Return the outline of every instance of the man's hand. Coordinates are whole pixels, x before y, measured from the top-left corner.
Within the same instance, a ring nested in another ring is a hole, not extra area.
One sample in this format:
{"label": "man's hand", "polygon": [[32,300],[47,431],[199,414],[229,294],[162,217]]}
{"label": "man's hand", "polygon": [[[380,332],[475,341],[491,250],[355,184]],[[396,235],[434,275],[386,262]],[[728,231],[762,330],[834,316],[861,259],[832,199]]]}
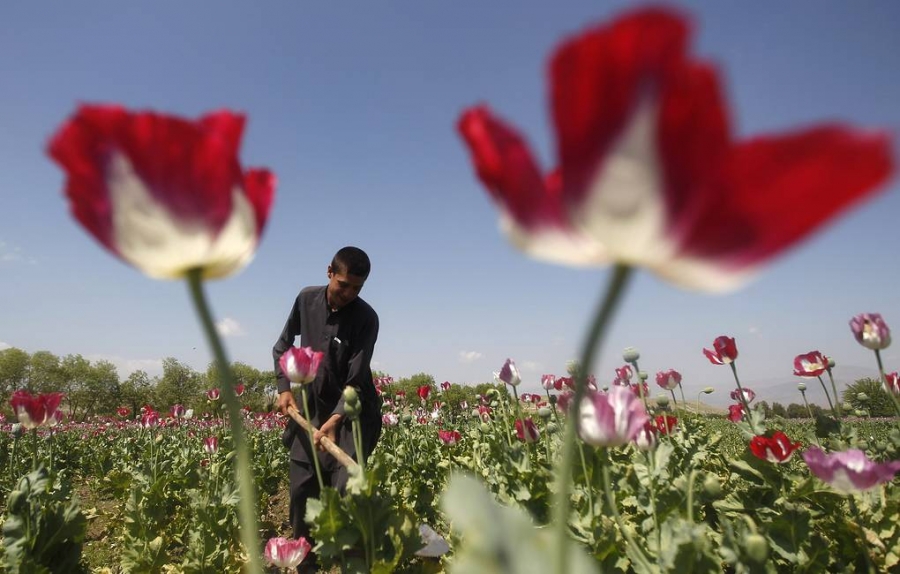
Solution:
{"label": "man's hand", "polygon": [[277,399],[276,406],[281,413],[288,416],[289,407],[298,408],[292,391],[288,390],[280,393]]}
{"label": "man's hand", "polygon": [[339,414],[333,414],[314,434],[314,443],[318,450],[323,451],[325,450],[320,441],[322,437],[326,437],[334,443],[336,443],[336,431],[342,420],[343,416]]}

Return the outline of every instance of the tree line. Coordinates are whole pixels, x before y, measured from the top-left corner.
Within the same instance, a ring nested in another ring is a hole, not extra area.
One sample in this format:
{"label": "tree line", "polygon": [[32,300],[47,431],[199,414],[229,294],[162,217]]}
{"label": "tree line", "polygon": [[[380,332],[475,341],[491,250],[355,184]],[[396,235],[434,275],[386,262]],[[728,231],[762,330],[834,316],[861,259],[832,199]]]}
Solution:
{"label": "tree line", "polygon": [[[205,391],[221,386],[221,381],[215,364],[211,362],[205,372],[199,372],[175,358],[169,357],[162,360],[162,375],[152,377],[142,370],[134,371],[123,380],[112,363],[105,360],[89,361],[77,353],[59,357],[48,351],[38,351],[31,354],[14,347],[0,351],[0,413],[12,415],[9,400],[13,392],[23,389],[32,393],[62,392],[66,395],[62,404],[68,420],[79,422],[93,416],[114,415],[120,407],[127,407],[133,415],[139,412],[142,406],[149,405],[161,412],[167,412],[174,404],[180,404],[198,414],[215,411],[219,405],[208,400]],[[262,371],[241,362],[233,362],[232,366],[237,382],[244,385],[244,393],[240,402],[254,411],[269,410],[274,399],[275,379],[274,370]]]}

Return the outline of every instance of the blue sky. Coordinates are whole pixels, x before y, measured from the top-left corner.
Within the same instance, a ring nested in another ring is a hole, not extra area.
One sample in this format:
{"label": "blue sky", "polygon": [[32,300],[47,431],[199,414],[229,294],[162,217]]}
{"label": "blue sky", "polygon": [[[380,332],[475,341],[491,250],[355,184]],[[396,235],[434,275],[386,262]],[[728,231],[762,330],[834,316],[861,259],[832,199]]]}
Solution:
{"label": "blue sky", "polygon": [[[553,141],[546,108],[544,63],[558,40],[636,3],[614,2],[292,2],[110,2],[17,2],[0,5],[0,346],[113,360],[123,378],[136,367],[158,375],[162,357],[172,356],[202,370],[210,360],[183,283],[152,281],[104,252],[69,216],[61,191],[62,174],[43,152],[48,137],[80,102],[111,102],[191,116],[225,106],[249,115],[243,150],[244,164],[269,166],[280,178],[276,202],[256,260],[240,275],[208,285],[216,316],[231,326],[227,342],[232,359],[271,369],[271,349],[299,287],[323,283],[332,252],[349,243],[366,249],[374,270],[362,294],[382,317],[374,367],[398,378],[422,371],[454,383],[487,381],[508,356],[517,361],[525,379],[523,390],[536,390],[541,373],[562,373],[577,349],[608,270],[577,270],[532,261],[514,250],[497,230],[497,212],[474,177],[468,155],[454,129],[458,114],[468,105],[485,101],[525,132],[547,166]],[[594,372],[603,383],[611,379],[626,345],[639,347],[644,370],[680,369],[689,397],[708,384],[720,389],[708,399],[723,404],[732,385],[729,370],[709,364],[700,351],[721,333],[737,337],[743,382],[772,388],[769,400],[799,400],[791,373],[793,356],[816,348],[836,358],[839,380],[874,367],[874,356],[855,342],[846,323],[856,313],[875,310],[900,330],[900,270],[895,253],[900,202],[896,180],[883,193],[772,264],[755,282],[735,293],[719,297],[680,291],[641,271],[626,296]],[[895,131],[900,124],[900,3],[887,1],[859,3],[828,1],[681,4],[696,17],[695,51],[719,64],[726,82],[736,131],[746,136],[836,119]],[[899,342],[883,354],[888,369],[900,370]]]}

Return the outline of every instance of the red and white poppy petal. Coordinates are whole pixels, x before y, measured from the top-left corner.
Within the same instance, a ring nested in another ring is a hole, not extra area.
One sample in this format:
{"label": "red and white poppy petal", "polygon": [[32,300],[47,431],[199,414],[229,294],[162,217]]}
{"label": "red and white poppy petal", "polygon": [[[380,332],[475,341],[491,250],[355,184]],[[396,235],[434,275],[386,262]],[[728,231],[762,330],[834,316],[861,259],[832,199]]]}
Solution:
{"label": "red and white poppy petal", "polygon": [[527,144],[516,131],[494,116],[486,106],[479,106],[465,110],[458,123],[458,129],[468,146],[479,178],[489,191],[501,212],[500,228],[516,247],[537,258],[562,264],[589,266],[610,263],[604,249],[590,238],[580,234],[568,225],[560,198],[560,180],[556,173],[544,178]]}
{"label": "red and white poppy petal", "polygon": [[201,267],[205,279],[224,277],[243,268],[253,257],[258,241],[256,212],[241,187],[237,186],[230,193],[231,214],[220,229],[211,228],[203,221],[186,219],[170,211],[168,206],[157,201],[144,181],[134,170],[128,158],[121,154],[114,154],[110,159],[107,175],[110,202],[112,210],[113,240],[119,255],[149,276],[162,279],[177,279],[183,277],[188,270]]}
{"label": "red and white poppy petal", "polygon": [[583,203],[586,196],[594,193],[593,183],[611,158],[643,101],[656,99],[667,69],[678,62],[683,56],[688,36],[686,20],[670,10],[649,8],[638,10],[615,21],[612,25],[596,27],[564,43],[553,56],[549,71],[552,88],[552,111],[558,139],[558,153],[566,203],[571,206]]}
{"label": "red and white poppy petal", "polygon": [[735,146],[714,184],[719,204],[709,206],[692,227],[692,233],[684,238],[682,249],[685,254],[712,260],[725,270],[739,270],[758,265],[805,237],[848,207],[869,195],[887,180],[893,170],[892,145],[889,137],[881,133],[865,133],[839,126],[824,126],[784,136],[758,138]]}
{"label": "red and white poppy petal", "polygon": [[260,236],[265,226],[273,202],[277,180],[276,176],[267,169],[256,168],[247,170],[244,176],[244,190],[248,200],[252,206],[256,217],[256,222],[257,236]]}

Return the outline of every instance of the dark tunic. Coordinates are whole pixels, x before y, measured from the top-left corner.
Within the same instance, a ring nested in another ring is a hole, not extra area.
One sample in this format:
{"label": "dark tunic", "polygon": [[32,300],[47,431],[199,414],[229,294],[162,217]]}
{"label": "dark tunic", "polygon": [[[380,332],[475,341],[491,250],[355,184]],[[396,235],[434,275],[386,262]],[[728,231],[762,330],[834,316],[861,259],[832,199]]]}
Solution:
{"label": "dark tunic", "polygon": [[[318,428],[333,414],[344,414],[343,389],[349,385],[355,387],[360,397],[362,408],[360,419],[366,451],[371,451],[381,431],[381,402],[375,390],[370,364],[378,334],[379,320],[375,310],[359,297],[339,310],[331,311],[326,298],[326,286],[304,288],[297,297],[282,332],[273,349],[278,392],[290,390],[290,382],[280,368],[279,361],[282,354],[293,345],[296,336],[300,334],[300,346],[323,352],[324,356],[315,380],[307,386],[308,404],[312,423]],[[311,449],[307,434],[291,420],[284,436],[286,445],[290,445],[292,459],[301,462],[310,462]],[[351,456],[355,456],[350,419],[344,418],[338,429],[337,444]],[[329,455],[318,453],[324,468],[336,469],[338,463]],[[299,390],[294,394],[303,415]]]}

